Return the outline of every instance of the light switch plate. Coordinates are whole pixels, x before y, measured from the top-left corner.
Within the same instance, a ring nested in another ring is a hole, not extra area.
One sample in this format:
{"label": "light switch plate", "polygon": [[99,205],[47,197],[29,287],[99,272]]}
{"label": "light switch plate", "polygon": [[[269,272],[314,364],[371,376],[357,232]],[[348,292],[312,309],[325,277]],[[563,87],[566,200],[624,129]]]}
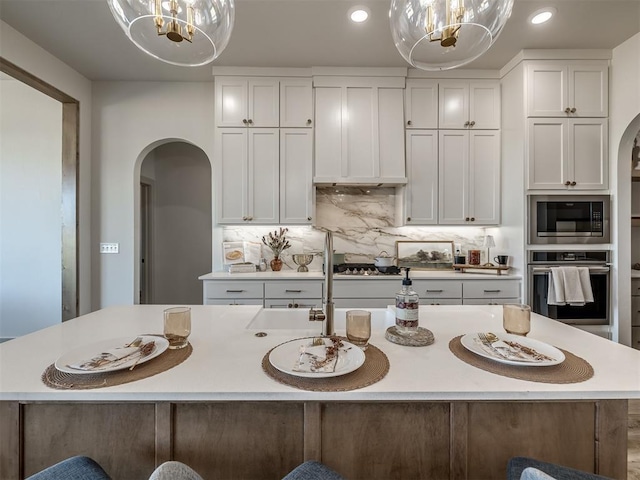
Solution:
{"label": "light switch plate", "polygon": [[119,243],[100,243],[100,253],[103,254],[118,254],[119,252]]}

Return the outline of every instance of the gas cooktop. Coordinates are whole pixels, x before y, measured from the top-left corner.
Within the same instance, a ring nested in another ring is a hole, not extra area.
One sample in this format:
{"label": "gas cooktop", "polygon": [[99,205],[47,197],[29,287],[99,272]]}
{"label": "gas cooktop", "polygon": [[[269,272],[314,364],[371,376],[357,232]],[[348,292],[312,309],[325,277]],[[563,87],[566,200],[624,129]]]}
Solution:
{"label": "gas cooktop", "polygon": [[367,263],[344,263],[334,265],[333,268],[334,274],[339,275],[355,275],[364,276],[387,275],[400,275],[401,273],[400,268],[396,266],[382,267],[376,267],[375,264]]}

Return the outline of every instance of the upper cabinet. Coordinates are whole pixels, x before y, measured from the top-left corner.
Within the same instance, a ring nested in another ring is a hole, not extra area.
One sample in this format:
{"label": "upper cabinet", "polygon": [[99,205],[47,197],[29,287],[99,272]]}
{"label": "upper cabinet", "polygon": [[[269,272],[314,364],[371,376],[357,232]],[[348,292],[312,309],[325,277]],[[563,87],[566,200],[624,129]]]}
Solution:
{"label": "upper cabinet", "polygon": [[608,117],[608,61],[551,61],[527,64],[527,116],[534,117]]}
{"label": "upper cabinet", "polygon": [[280,127],[289,128],[310,128],[313,124],[313,103],[312,82],[311,78],[288,78],[280,80]]}
{"label": "upper cabinet", "polygon": [[313,199],[314,190],[312,185],[313,130],[306,128],[280,128],[280,186],[279,191],[280,223],[287,225],[298,224],[308,224],[312,223]]}
{"label": "upper cabinet", "polygon": [[500,85],[498,81],[490,80],[476,80],[472,81],[462,80],[441,80],[439,84],[439,119],[438,128],[443,129],[500,129]]}
{"label": "upper cabinet", "polygon": [[438,81],[427,79],[408,79],[406,83],[405,94],[405,125],[407,129],[433,129],[438,128]]}
{"label": "upper cabinet", "polygon": [[404,102],[403,88],[388,87],[361,80],[337,79],[315,87],[315,159],[314,182],[318,184],[367,184],[371,183],[406,184],[405,167],[404,122],[403,106]]}
{"label": "upper cabinet", "polygon": [[404,224],[409,225],[432,225],[438,223],[438,131],[432,129],[406,130],[407,184],[404,190]]}
{"label": "upper cabinet", "polygon": [[280,127],[280,84],[278,79],[263,77],[215,77],[215,114],[217,127]]}

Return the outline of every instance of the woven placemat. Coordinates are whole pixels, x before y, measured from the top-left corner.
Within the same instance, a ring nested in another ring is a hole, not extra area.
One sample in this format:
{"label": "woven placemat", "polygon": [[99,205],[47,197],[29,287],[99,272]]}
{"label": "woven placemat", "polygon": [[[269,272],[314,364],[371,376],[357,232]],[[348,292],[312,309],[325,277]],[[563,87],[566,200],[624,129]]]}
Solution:
{"label": "woven placemat", "polygon": [[565,361],[556,365],[541,367],[532,367],[509,365],[490,360],[467,350],[460,341],[461,335],[452,339],[449,343],[449,348],[454,355],[461,360],[473,366],[495,374],[517,379],[543,383],[563,384],[584,382],[594,375],[593,367],[585,360],[565,350],[561,349],[565,356]]}
{"label": "woven placemat", "polygon": [[366,387],[379,381],[388,373],[390,366],[387,356],[379,349],[370,343],[365,351],[365,362],[361,367],[350,373],[336,377],[322,378],[316,378],[300,377],[283,373],[272,366],[269,360],[269,355],[273,349],[268,352],[263,358],[262,363],[262,367],[265,373],[275,380],[283,384],[304,390],[324,392],[333,392],[354,390]]}
{"label": "woven placemat", "polygon": [[168,370],[184,362],[191,354],[193,349],[190,343],[185,348],[172,350],[168,349],[157,357],[144,363],[136,365],[133,370],[125,369],[112,372],[89,374],[74,374],[59,371],[52,363],[43,373],[41,379],[46,386],[56,389],[75,390],[91,389],[109,387],[123,384],[150,377]]}

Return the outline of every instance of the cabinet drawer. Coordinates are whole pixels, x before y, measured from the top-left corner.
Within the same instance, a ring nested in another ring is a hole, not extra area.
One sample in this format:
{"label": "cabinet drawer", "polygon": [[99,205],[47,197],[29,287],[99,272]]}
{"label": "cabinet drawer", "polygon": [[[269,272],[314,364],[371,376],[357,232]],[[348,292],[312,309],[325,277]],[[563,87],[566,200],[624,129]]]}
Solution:
{"label": "cabinet drawer", "polygon": [[478,281],[463,281],[463,298],[477,298],[481,299],[486,298],[490,299],[503,298],[520,298],[520,281],[490,281],[480,280]]}
{"label": "cabinet drawer", "polygon": [[334,298],[385,298],[392,299],[391,304],[395,303],[395,293],[401,289],[401,276],[394,280],[365,279],[359,280],[334,280]]}
{"label": "cabinet drawer", "polygon": [[631,284],[631,294],[634,296],[640,296],[640,279],[632,279]]}
{"label": "cabinet drawer", "polygon": [[224,282],[205,282],[204,288],[205,298],[215,298],[224,299],[231,298],[235,299],[246,298],[253,298],[262,299],[264,289],[263,282],[240,282],[234,281]]}
{"label": "cabinet drawer", "polygon": [[634,296],[636,297],[632,297],[632,325],[640,327],[640,296]]}
{"label": "cabinet drawer", "polygon": [[462,297],[462,282],[460,281],[423,280],[413,280],[413,286],[420,299],[446,298],[461,299]]}
{"label": "cabinet drawer", "polygon": [[205,299],[204,305],[263,305],[263,300],[260,298],[256,298],[238,299],[231,298],[227,299]]}
{"label": "cabinet drawer", "polygon": [[287,281],[283,282],[279,281],[274,282],[270,281],[265,283],[265,298],[283,299],[306,298],[322,298],[322,287],[323,283],[319,281]]}

